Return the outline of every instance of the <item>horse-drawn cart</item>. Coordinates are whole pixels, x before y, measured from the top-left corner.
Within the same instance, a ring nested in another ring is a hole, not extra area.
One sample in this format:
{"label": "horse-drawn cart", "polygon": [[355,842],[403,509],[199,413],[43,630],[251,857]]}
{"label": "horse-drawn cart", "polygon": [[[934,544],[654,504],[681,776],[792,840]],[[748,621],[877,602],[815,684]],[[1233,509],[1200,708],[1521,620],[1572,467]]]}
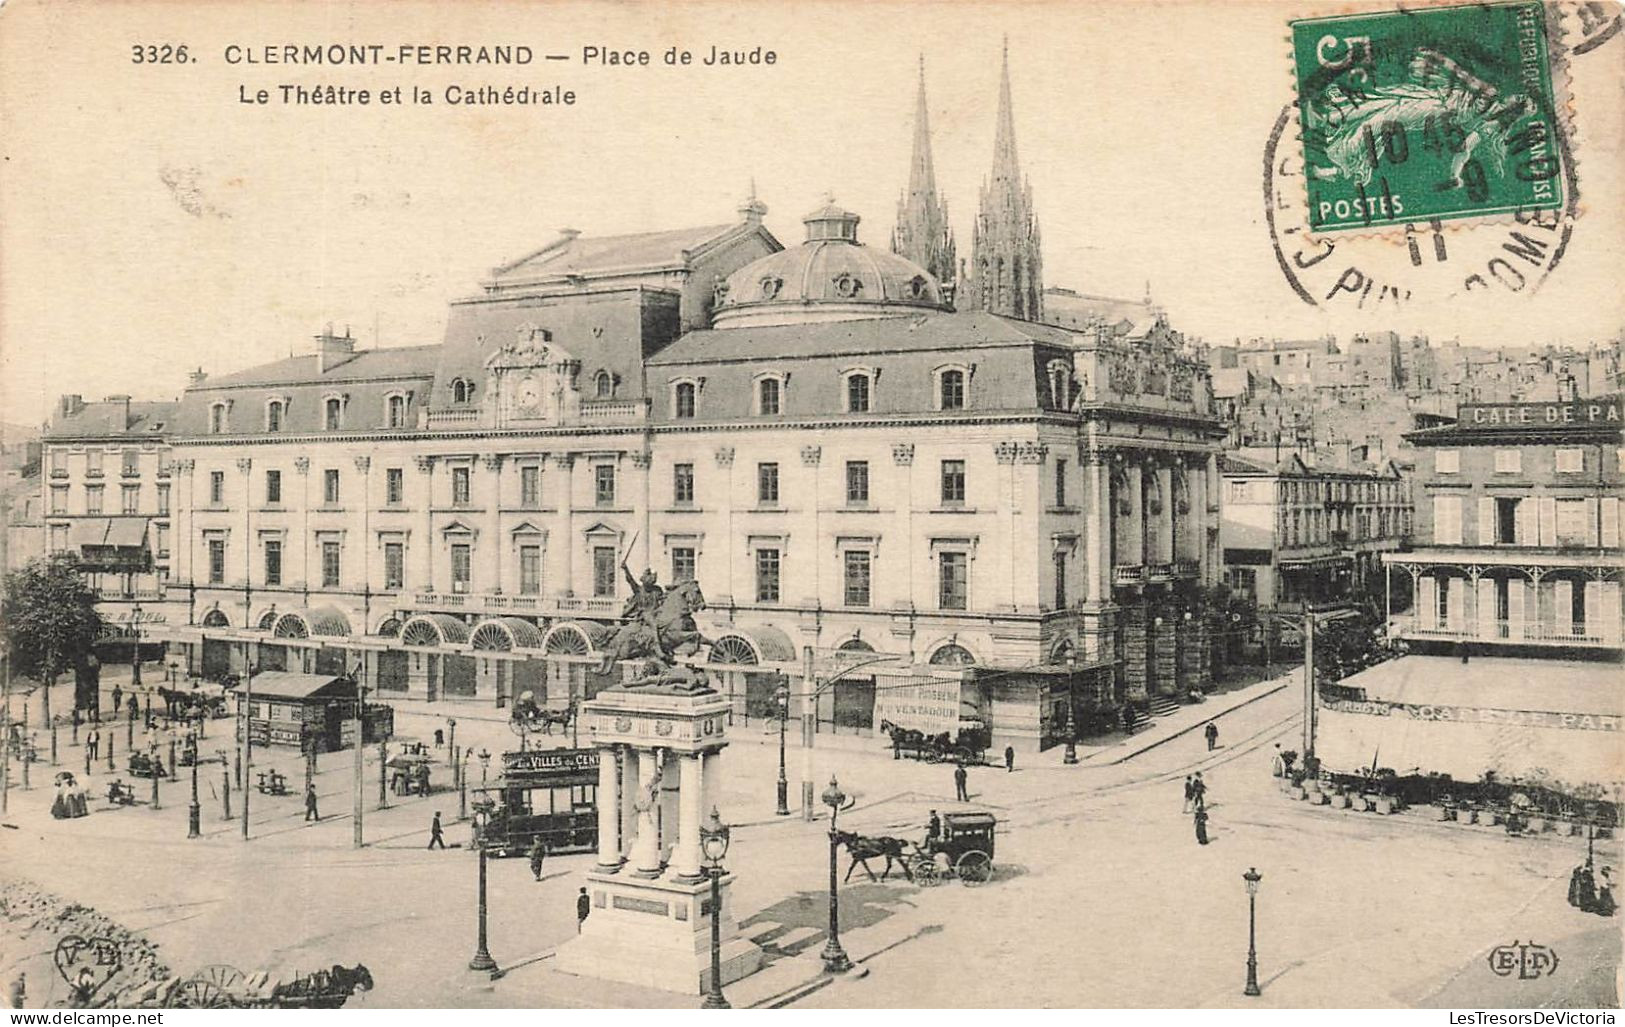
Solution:
{"label": "horse-drawn cart", "polygon": [[927,839],[926,844],[918,849],[910,865],[914,880],[922,886],[930,886],[956,876],[965,886],[977,886],[990,880],[993,874],[994,835],[997,821],[991,813],[948,813],[943,816],[940,836]]}
{"label": "horse-drawn cart", "polygon": [[989,746],[989,734],[979,723],[962,721],[956,735],[952,736],[945,731],[930,735],[915,728],[906,728],[884,719],[880,723],[880,730],[888,737],[895,759],[906,757],[934,763],[949,762],[960,764],[984,764]]}

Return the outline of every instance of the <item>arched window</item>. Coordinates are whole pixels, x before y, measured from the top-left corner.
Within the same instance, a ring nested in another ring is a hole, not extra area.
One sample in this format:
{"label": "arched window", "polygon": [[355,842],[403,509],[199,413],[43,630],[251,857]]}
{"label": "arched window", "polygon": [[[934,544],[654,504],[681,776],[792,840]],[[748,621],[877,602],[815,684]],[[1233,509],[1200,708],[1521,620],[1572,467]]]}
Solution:
{"label": "arched window", "polygon": [[965,373],[958,369],[949,369],[941,372],[939,379],[939,410],[957,410],[964,409],[966,400]]}
{"label": "arched window", "polygon": [[857,413],[865,413],[870,411],[872,398],[871,381],[869,374],[859,372],[851,374],[846,379],[846,399],[848,412]]}
{"label": "arched window", "polygon": [[395,394],[388,397],[387,402],[387,427],[394,429],[407,427],[407,409],[408,405],[406,395]]}
{"label": "arched window", "polygon": [[599,371],[595,377],[595,397],[599,399],[607,399],[612,398],[614,389],[613,377],[606,371]]}
{"label": "arched window", "polygon": [[342,427],[343,401],[337,397],[329,397],[324,402],[324,426],[326,430],[337,430]]}
{"label": "arched window", "polygon": [[458,377],[452,381],[452,402],[458,405],[472,403],[474,396],[474,386],[472,382]]}
{"label": "arched window", "polygon": [[265,426],[267,432],[280,432],[283,428],[285,409],[283,401],[279,400],[272,400],[267,403],[266,410],[266,422]]}
{"label": "arched window", "polygon": [[928,662],[932,665],[955,666],[966,666],[975,664],[975,657],[966,649],[956,644],[950,643],[938,648],[931,656]]}
{"label": "arched window", "polygon": [[1047,368],[1053,409],[1062,410],[1070,410],[1072,389],[1070,369],[1065,361],[1057,359],[1049,362]]}
{"label": "arched window", "polygon": [[228,405],[223,402],[217,402],[210,406],[209,429],[210,434],[220,434],[225,433],[229,430]]}
{"label": "arched window", "polygon": [[696,416],[696,385],[691,382],[678,382],[674,389],[674,418],[692,418]]}
{"label": "arched window", "polygon": [[781,381],[775,378],[764,378],[758,384],[758,413],[765,416],[778,415],[781,411]]}

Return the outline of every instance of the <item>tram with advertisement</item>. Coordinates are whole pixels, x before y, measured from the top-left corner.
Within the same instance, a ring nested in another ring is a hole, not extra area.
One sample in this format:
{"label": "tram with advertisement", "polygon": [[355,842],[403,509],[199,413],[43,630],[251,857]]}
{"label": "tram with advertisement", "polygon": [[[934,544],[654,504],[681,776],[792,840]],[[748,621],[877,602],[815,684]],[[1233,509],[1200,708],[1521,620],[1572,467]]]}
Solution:
{"label": "tram with advertisement", "polygon": [[596,851],[598,842],[597,793],[600,754],[593,748],[577,749],[533,749],[503,753],[501,776],[473,790],[480,793],[478,805],[486,811],[480,837],[490,856],[524,856],[539,837],[550,854]]}

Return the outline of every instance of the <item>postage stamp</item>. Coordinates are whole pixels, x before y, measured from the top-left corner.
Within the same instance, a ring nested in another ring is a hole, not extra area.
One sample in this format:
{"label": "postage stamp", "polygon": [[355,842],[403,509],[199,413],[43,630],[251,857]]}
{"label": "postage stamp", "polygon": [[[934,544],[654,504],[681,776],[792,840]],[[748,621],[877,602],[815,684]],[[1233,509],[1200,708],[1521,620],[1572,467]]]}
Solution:
{"label": "postage stamp", "polygon": [[1409,9],[1297,20],[1291,23],[1309,229],[1313,233],[1369,231],[1419,222],[1505,217],[1561,208],[1565,201],[1564,154],[1557,137],[1564,112],[1557,103],[1544,5],[1537,2]]}

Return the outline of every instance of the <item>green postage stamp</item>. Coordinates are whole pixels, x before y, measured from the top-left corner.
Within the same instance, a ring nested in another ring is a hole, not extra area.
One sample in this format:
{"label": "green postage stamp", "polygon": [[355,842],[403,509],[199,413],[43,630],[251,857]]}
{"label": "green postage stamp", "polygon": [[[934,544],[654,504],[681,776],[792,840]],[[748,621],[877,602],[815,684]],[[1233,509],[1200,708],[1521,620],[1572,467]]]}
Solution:
{"label": "green postage stamp", "polygon": [[1542,2],[1409,9],[1292,21],[1291,26],[1310,230],[1315,233],[1374,230],[1415,222],[1501,216],[1562,208],[1565,152],[1561,110],[1554,95],[1548,28]]}

